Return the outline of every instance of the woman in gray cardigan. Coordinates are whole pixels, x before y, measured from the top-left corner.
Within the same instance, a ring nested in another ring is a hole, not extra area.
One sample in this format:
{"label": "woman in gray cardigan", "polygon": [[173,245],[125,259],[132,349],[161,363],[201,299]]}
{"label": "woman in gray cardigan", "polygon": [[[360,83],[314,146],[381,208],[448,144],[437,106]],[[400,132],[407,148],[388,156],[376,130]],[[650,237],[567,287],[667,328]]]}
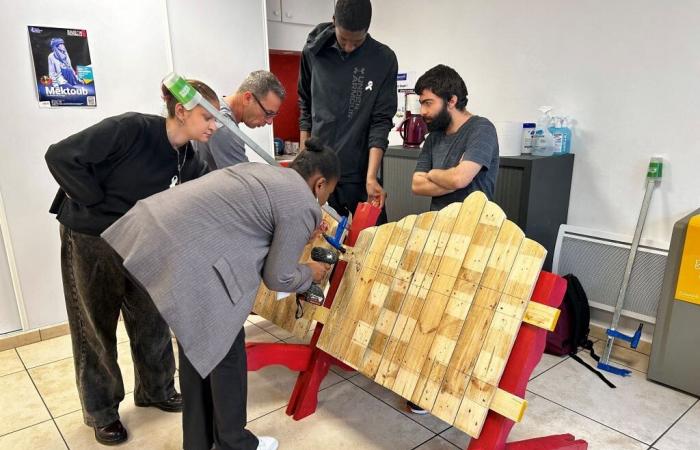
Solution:
{"label": "woman in gray cardigan", "polygon": [[140,201],[124,216],[101,235],[123,259],[124,266],[150,295],[158,309],[177,337],[180,353],[180,381],[184,403],[183,420],[183,437],[185,450],[232,449],[276,449],[278,443],[272,438],[257,438],[246,428],[247,372],[243,325],[251,310],[261,278],[271,290],[285,292],[302,292],[308,289],[312,281],[322,280],[330,266],[318,263],[299,264],[298,259],[321,219],[320,205],[326,202],[341,174],[336,153],[313,138],[306,142],[306,150],[294,160],[289,169],[254,163],[245,163],[215,171],[201,178]]}

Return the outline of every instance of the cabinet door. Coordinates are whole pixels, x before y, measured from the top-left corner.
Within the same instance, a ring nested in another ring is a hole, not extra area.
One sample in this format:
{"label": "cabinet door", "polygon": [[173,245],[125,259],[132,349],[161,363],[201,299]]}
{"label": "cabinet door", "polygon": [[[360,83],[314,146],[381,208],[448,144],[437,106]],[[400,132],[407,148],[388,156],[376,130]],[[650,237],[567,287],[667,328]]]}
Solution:
{"label": "cabinet door", "polygon": [[316,25],[323,22],[331,22],[334,11],[334,0],[282,0],[282,22],[309,25]]}
{"label": "cabinet door", "polygon": [[281,0],[266,0],[266,12],[267,20],[272,21],[282,21],[282,13]]}

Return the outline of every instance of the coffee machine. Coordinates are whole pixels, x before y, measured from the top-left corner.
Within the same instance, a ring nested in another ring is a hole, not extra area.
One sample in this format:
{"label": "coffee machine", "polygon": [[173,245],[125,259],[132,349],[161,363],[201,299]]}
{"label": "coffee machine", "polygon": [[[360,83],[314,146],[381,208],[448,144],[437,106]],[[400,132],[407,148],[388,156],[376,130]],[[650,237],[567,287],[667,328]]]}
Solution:
{"label": "coffee machine", "polygon": [[403,140],[403,148],[420,148],[428,132],[427,126],[420,113],[420,107],[419,96],[416,94],[406,94],[406,117],[399,125],[397,129]]}

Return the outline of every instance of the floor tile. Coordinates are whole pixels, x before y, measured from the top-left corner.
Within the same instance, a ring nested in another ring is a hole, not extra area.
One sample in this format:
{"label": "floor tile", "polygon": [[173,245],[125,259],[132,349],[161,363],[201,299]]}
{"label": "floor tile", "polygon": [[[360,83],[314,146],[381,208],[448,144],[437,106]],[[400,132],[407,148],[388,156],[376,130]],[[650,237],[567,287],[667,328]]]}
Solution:
{"label": "floor tile", "polygon": [[[178,450],[182,448],[181,414],[163,412],[155,408],[141,408],[134,405],[132,395],[128,395],[120,406],[120,417],[129,434],[128,442],[119,446],[120,449],[153,450]],[[56,418],[56,422],[68,445],[71,450],[82,450],[104,448],[95,442],[93,429],[83,424],[82,415],[80,411]]]}
{"label": "floor tile", "polygon": [[[298,376],[298,372],[293,372],[285,367],[275,365],[262,368],[258,371],[248,373],[248,408],[247,415],[249,421],[259,417],[286,405],[287,405]],[[321,384],[321,390],[338,383],[344,379],[330,371]]]}
{"label": "floor tile", "polygon": [[349,379],[349,381],[358,386],[383,401],[402,414],[419,423],[430,430],[434,433],[439,433],[448,429],[451,425],[429,414],[423,415],[414,414],[408,411],[405,399],[401,397],[392,391],[378,384],[361,374]]}
{"label": "floor tile", "polygon": [[[580,439],[587,441],[589,445],[588,450],[646,450],[648,445],[640,442],[547,400],[528,392],[526,398],[528,405],[523,421],[513,427],[508,439],[509,442],[553,435],[569,433]],[[451,428],[440,435],[461,448],[465,448],[469,442],[469,436],[455,428]]]}
{"label": "floor tile", "polygon": [[[645,374],[634,370],[629,378],[607,374],[608,378],[617,385],[616,389],[609,388],[592,373],[572,359],[568,359],[530,382],[528,389],[534,393],[550,400],[641,441],[651,445],[665,431],[695,402],[695,398],[685,394],[648,381]],[[594,366],[595,362],[586,353],[581,356],[585,361]]]}
{"label": "floor tile", "polygon": [[246,342],[269,342],[273,343],[278,341],[280,339],[259,327],[250,323],[245,326]]}
{"label": "floor tile", "polygon": [[53,450],[66,450],[66,446],[54,422],[50,420],[1,437],[0,438],[0,450],[13,450],[30,449]]}
{"label": "floor tile", "polygon": [[27,372],[23,371],[0,377],[0,419],[0,436],[9,433],[49,420],[50,416]]}
{"label": "floor tile", "polygon": [[27,368],[30,368],[67,358],[72,357],[72,352],[71,339],[70,335],[63,336],[16,348],[18,353]]}
{"label": "floor tile", "polygon": [[278,339],[282,339],[283,340],[288,339],[294,337],[294,335],[288,331],[283,329],[280,327],[266,320],[254,323],[257,327],[261,328],[274,336]]}
{"label": "floor tile", "polygon": [[286,415],[283,408],[249,423],[248,428],[258,435],[272,435],[280,441],[280,448],[286,450],[335,449],[344,449],[371,450],[376,449],[397,450],[412,449],[431,438],[431,432],[348,381],[344,381],[321,392],[319,396],[319,407],[314,414],[300,421],[295,421]]}
{"label": "floor tile", "polygon": [[675,450],[700,449],[700,402],[698,402],[653,446],[660,450]]}
{"label": "floor tile", "polygon": [[540,361],[533,371],[532,375],[530,376],[530,380],[538,376],[560,363],[568,358],[568,356],[556,356],[544,353]]}
{"label": "floor tile", "polygon": [[40,394],[53,418],[82,409],[76,384],[73,358],[69,358],[29,369],[29,373],[33,380]]}
{"label": "floor tile", "polygon": [[[623,366],[647,373],[649,364],[649,356],[631,349],[615,345],[611,354],[611,363],[616,366]],[[597,355],[602,355],[605,347],[605,341],[597,341],[593,347]]]}
{"label": "floor tile", "polygon": [[2,376],[13,373],[25,370],[24,366],[15,349],[11,349],[0,352],[0,376]]}
{"label": "floor tile", "polygon": [[416,448],[416,450],[461,450],[459,448],[440,436],[435,436],[434,438]]}

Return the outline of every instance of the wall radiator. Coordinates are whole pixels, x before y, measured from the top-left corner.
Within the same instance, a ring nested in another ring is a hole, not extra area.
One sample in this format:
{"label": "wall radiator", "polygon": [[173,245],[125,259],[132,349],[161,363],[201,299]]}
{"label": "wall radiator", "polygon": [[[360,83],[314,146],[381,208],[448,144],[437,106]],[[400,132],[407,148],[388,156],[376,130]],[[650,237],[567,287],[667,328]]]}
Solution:
{"label": "wall radiator", "polygon": [[[617,299],[631,245],[631,237],[606,233],[569,225],[562,225],[559,230],[553,261],[553,272],[562,275],[572,273],[578,277],[588,296],[590,307],[612,312]],[[638,248],[622,315],[634,319],[654,324],[660,297],[667,255],[667,250],[643,239]]]}

